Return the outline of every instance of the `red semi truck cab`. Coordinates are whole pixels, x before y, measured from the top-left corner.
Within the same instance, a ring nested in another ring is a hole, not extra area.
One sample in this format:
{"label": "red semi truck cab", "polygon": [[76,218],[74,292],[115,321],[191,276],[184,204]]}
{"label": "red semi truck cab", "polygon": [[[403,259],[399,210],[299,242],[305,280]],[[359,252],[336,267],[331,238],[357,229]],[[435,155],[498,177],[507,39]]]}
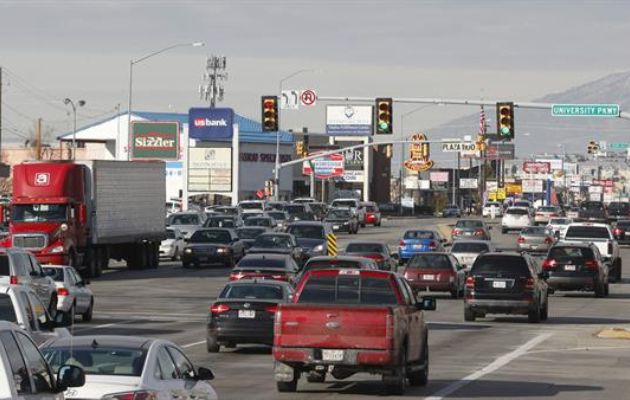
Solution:
{"label": "red semi truck cab", "polygon": [[20,164],[13,167],[13,193],[9,226],[9,235],[2,244],[6,247],[21,247],[31,250],[42,263],[55,264],[77,264],[72,258],[77,256],[73,249],[85,247],[87,236],[87,225],[89,193],[89,171],[85,165],[68,162],[63,163],[30,163]]}
{"label": "red semi truck cab", "polygon": [[319,270],[307,272],[299,284],[292,304],[280,305],[276,313],[273,354],[275,361],[275,378],[280,392],[294,392],[301,374],[306,374],[310,382],[323,382],[329,372],[335,379],[344,379],[358,372],[380,374],[388,390],[393,394],[402,394],[407,384],[426,385],[428,377],[428,333],[422,310],[435,310],[435,300],[427,297],[418,302],[404,278],[392,272],[367,270]]}

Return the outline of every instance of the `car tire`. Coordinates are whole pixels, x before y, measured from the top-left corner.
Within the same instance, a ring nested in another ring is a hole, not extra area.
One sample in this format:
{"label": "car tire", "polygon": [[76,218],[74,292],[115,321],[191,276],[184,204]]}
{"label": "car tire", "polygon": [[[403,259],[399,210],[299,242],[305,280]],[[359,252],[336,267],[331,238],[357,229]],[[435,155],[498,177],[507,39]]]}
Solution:
{"label": "car tire", "polygon": [[549,304],[548,297],[547,297],[543,308],[541,311],[541,319],[542,321],[546,321],[548,318],[548,308]]}
{"label": "car tire", "polygon": [[208,336],[206,339],[206,344],[207,352],[210,353],[216,353],[220,352],[220,346],[217,341],[215,337]]}
{"label": "car tire", "polygon": [[622,282],[622,261],[621,259],[617,259],[616,264],[617,264],[617,268],[615,269],[616,273],[615,276],[617,284]]}
{"label": "car tire", "polygon": [[470,307],[466,306],[464,308],[464,320],[467,322],[474,322],[476,318],[476,314]]}
{"label": "car tire", "polygon": [[502,234],[505,234],[509,231],[507,229],[503,228],[501,230]]}
{"label": "car tire", "polygon": [[605,286],[607,285],[602,282],[598,282],[595,288],[594,292],[594,296],[597,298],[601,298],[605,296],[605,290],[606,292]]}
{"label": "car tire", "polygon": [[609,290],[609,284],[607,281],[604,286],[604,296],[607,297],[608,297],[610,293]]}
{"label": "car tire", "polygon": [[459,292],[460,292],[458,288],[457,288],[450,290],[450,292],[451,298],[456,299],[460,298],[459,297]]}
{"label": "car tire", "polygon": [[299,378],[299,374],[294,370],[294,376],[292,380],[290,381],[276,381],[277,391],[283,393],[293,393],[297,391],[297,386]]}
{"label": "car tire", "polygon": [[386,383],[386,390],[388,394],[400,396],[404,395],[407,387],[407,382],[409,378],[407,372],[407,349],[403,347],[400,353],[400,358],[399,365],[396,371],[397,382],[389,383],[391,382]]}
{"label": "car tire", "polygon": [[234,260],[233,258],[229,258],[231,259],[224,264],[224,265],[226,268],[233,269],[234,267]]}
{"label": "car tire", "polygon": [[307,377],[307,381],[310,383],[324,383],[326,378],[326,372],[320,372],[312,371],[308,373]]}
{"label": "car tire", "polygon": [[63,314],[64,323],[65,321],[69,327],[70,326],[74,323],[76,315],[76,303],[73,303],[69,311],[64,313]]}
{"label": "car tire", "polygon": [[425,338],[424,344],[424,348],[422,360],[423,364],[426,366],[423,368],[409,373],[409,384],[412,386],[426,386],[428,382],[429,372],[429,351],[428,342]]}
{"label": "car tire", "polygon": [[533,308],[528,311],[528,322],[531,323],[539,323],[541,320],[541,316],[542,312],[541,308],[539,304],[535,304],[537,305]]}
{"label": "car tire", "polygon": [[90,305],[88,309],[85,313],[82,314],[82,321],[85,322],[90,322],[92,319],[93,315],[93,311],[94,303],[93,298],[90,303]]}
{"label": "car tire", "polygon": [[188,262],[182,262],[182,267],[185,269],[189,269],[190,267],[190,263]]}
{"label": "car tire", "polygon": [[180,253],[178,248],[176,248],[174,252],[173,257],[170,259],[173,261],[178,261],[180,257]]}
{"label": "car tire", "polygon": [[57,307],[58,299],[56,294],[52,294],[48,309],[49,314],[54,321],[56,314],[57,316]]}

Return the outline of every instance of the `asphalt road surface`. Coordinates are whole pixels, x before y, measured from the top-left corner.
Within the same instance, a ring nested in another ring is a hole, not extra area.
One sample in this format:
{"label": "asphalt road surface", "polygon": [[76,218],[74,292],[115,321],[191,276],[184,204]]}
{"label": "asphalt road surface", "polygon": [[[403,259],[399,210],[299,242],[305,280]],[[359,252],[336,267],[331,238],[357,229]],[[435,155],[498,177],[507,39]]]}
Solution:
{"label": "asphalt road surface", "polygon": [[[529,324],[525,317],[488,317],[466,324],[463,319],[463,300],[453,300],[446,294],[436,294],[438,309],[425,314],[429,322],[430,382],[426,387],[411,387],[403,397],[474,399],[530,399],[539,398],[568,399],[621,399],[630,397],[630,340],[597,338],[597,333],[606,328],[630,328],[630,249],[626,248],[621,251],[625,266],[623,284],[611,284],[610,297],[597,299],[590,293],[555,294],[550,298],[549,320],[540,324]],[[385,394],[378,376],[356,375],[346,380],[311,384],[302,379],[295,394],[280,394],[276,392],[270,348],[247,346],[224,350],[217,354],[207,354],[205,346],[205,321],[209,304],[227,281],[228,270],[223,268],[185,270],[177,263],[167,262],[157,270],[143,271],[111,270],[90,284],[97,300],[92,323],[78,323],[73,327],[77,335],[112,334],[159,337],[171,340],[182,346],[195,364],[212,368],[216,378],[212,383],[221,399],[362,399],[379,397]],[[394,251],[403,230],[409,228],[435,228],[455,221],[442,219],[404,219],[385,221],[380,228],[368,227],[355,236],[339,235],[340,249],[351,239],[361,238],[387,241]],[[492,240],[501,246],[515,245],[516,234],[504,235],[494,228]]]}

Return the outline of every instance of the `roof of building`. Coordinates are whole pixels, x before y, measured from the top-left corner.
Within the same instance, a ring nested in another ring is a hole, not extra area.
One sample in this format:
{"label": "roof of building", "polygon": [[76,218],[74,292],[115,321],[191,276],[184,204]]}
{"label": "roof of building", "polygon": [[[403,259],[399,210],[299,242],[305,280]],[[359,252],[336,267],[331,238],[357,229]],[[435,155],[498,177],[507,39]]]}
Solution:
{"label": "roof of building", "polygon": [[[76,140],[81,141],[114,141],[118,138],[127,138],[127,119],[128,113],[125,112],[90,124],[76,129]],[[234,116],[235,123],[239,124],[240,141],[248,143],[276,143],[276,134],[273,132],[262,132],[262,125],[258,122],[235,113]],[[188,125],[188,113],[153,112],[139,111],[134,111],[131,115],[131,121],[174,121],[179,122],[180,126]],[[293,143],[293,136],[288,131],[281,131],[280,139],[281,143],[286,144]],[[72,140],[73,132],[68,132],[57,137],[58,140],[68,141]],[[215,139],[215,141],[222,142],[229,142],[231,139]]]}

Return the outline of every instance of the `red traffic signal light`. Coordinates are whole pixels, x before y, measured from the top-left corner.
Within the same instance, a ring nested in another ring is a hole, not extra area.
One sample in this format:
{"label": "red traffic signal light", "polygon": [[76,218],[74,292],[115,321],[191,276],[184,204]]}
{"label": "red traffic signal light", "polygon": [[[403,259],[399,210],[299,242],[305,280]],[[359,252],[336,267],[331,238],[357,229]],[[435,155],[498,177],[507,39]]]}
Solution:
{"label": "red traffic signal light", "polygon": [[262,96],[261,100],[262,118],[262,132],[272,132],[280,130],[279,129],[278,100],[277,96]]}
{"label": "red traffic signal light", "polygon": [[376,134],[393,134],[393,100],[390,98],[376,98]]}

